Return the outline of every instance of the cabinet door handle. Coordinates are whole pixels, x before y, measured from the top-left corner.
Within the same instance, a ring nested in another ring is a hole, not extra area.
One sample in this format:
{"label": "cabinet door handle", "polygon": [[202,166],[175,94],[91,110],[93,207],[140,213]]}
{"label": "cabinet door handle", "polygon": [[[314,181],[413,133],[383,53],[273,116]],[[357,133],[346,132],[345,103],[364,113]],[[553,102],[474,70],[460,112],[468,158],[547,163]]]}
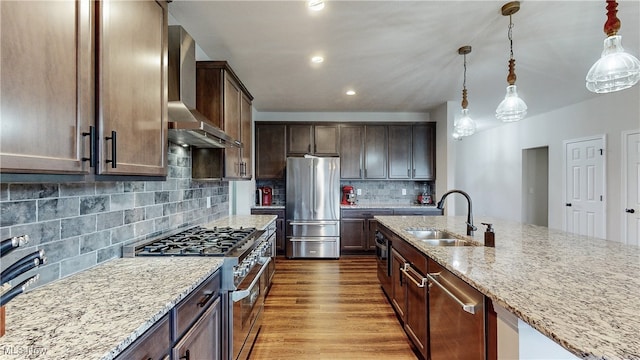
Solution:
{"label": "cabinet door handle", "polygon": [[407,176],[410,177],[411,177],[411,170],[409,169],[407,169]]}
{"label": "cabinet door handle", "polygon": [[631,214],[635,213],[635,209],[625,209],[626,214],[627,213],[631,213]]}
{"label": "cabinet door handle", "polygon": [[452,299],[461,306],[463,310],[471,314],[475,314],[478,303],[466,303],[461,300],[435,278],[441,275],[438,273],[431,273],[426,275],[430,282],[436,285]]}
{"label": "cabinet door handle", "polygon": [[[405,267],[400,269],[403,274],[412,282],[419,288],[423,288],[426,286],[427,282],[427,278],[421,276],[417,271],[413,269],[409,263],[405,263]],[[413,274],[420,278],[420,281],[416,280],[412,275]]]}
{"label": "cabinet door handle", "polygon": [[308,153],[311,153],[311,144],[309,144],[308,147]]}
{"label": "cabinet door handle", "polygon": [[314,153],[318,152],[317,151],[317,144],[314,144]]}
{"label": "cabinet door handle", "polygon": [[415,179],[416,175],[416,171],[417,170],[413,169],[413,176]]}
{"label": "cabinet door handle", "polygon": [[82,161],[89,161],[89,166],[93,169],[96,165],[96,158],[94,153],[95,149],[95,139],[96,139],[95,135],[96,135],[94,126],[90,126],[89,128],[89,132],[83,132],[82,135],[83,137],[88,136],[90,137],[89,153],[89,157],[84,157],[83,156]]}
{"label": "cabinet door handle", "polygon": [[116,131],[111,131],[111,136],[109,137],[105,137],[105,140],[110,140],[112,141],[111,156],[111,160],[106,159],[106,163],[111,163],[111,168],[116,168],[117,166],[117,162],[116,158],[117,152],[116,147],[117,149],[117,136]]}
{"label": "cabinet door handle", "polygon": [[180,357],[179,360],[190,360],[190,350],[187,349],[185,353],[185,355]]}
{"label": "cabinet door handle", "polygon": [[572,203],[566,203],[565,206],[570,207],[572,206]]}

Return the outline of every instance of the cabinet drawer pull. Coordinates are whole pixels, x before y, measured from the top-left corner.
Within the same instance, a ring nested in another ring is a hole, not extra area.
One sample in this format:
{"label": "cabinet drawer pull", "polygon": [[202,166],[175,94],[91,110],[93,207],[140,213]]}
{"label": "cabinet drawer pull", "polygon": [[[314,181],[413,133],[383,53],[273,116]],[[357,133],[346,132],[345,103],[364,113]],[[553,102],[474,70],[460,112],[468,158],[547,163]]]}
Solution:
{"label": "cabinet drawer pull", "polygon": [[82,161],[89,161],[89,166],[93,169],[96,165],[96,158],[94,153],[95,149],[95,142],[96,136],[95,129],[94,125],[89,127],[89,132],[84,132],[83,131],[82,136],[89,136],[90,138],[89,153],[89,157],[84,157],[83,156]]}
{"label": "cabinet drawer pull", "polygon": [[[400,269],[405,276],[418,287],[420,288],[424,288],[425,287],[427,282],[427,278],[424,277],[420,274],[414,269],[413,269],[409,263],[405,263],[403,268]],[[412,274],[417,276],[420,280],[421,281],[416,280],[412,275]]]}
{"label": "cabinet drawer pull", "polygon": [[111,131],[111,136],[109,137],[105,137],[105,140],[111,140],[112,144],[111,145],[111,160],[107,159],[105,163],[111,163],[111,168],[116,168],[117,166],[117,162],[116,158],[117,152],[116,147],[117,149],[117,136],[116,131]]}
{"label": "cabinet drawer pull", "polygon": [[214,293],[213,291],[206,291],[208,292],[204,292],[204,295],[197,304],[200,307],[204,307],[211,298],[213,297]]}
{"label": "cabinet drawer pull", "polygon": [[431,273],[427,274],[427,278],[431,283],[435,284],[457,303],[461,306],[463,310],[471,314],[475,314],[476,310],[476,306],[479,304],[473,303],[466,303],[461,300],[448,289],[438,281],[435,277],[440,276],[440,273]]}

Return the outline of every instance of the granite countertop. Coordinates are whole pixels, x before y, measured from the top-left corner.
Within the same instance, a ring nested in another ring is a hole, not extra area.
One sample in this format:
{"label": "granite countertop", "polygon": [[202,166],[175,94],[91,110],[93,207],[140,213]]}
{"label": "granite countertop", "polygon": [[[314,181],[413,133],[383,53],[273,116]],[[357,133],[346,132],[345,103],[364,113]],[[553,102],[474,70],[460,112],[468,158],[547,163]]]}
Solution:
{"label": "granite countertop", "polygon": [[18,296],[6,306],[6,334],[0,340],[0,359],[96,359],[111,360],[149,328],[221,266],[223,259],[208,257],[163,257],[159,258],[124,258],[112,260],[72,276],[59,280]]}
{"label": "granite countertop", "polygon": [[251,209],[285,209],[285,206],[283,205],[278,205],[260,206],[256,205],[251,207],[253,208]]}
{"label": "granite countertop", "polygon": [[225,218],[218,219],[204,225],[203,226],[207,228],[211,228],[216,226],[221,227],[230,227],[234,228],[243,227],[254,227],[260,230],[264,230],[269,224],[277,219],[277,215],[233,215]]}
{"label": "granite countertop", "polygon": [[[640,359],[640,252],[640,248],[616,242],[576,235],[549,228],[485,217],[475,217],[475,223],[487,222],[495,224],[495,248],[481,246],[473,247],[429,247],[403,229],[410,227],[430,227],[466,235],[465,217],[427,216],[376,216],[375,218],[411,244],[527,323],[577,356],[590,359]],[[483,228],[480,224],[475,236],[457,235],[460,239],[470,239],[483,244]]]}
{"label": "granite countertop", "polygon": [[392,208],[431,208],[435,209],[436,205],[434,204],[430,205],[412,204],[387,203],[369,203],[359,204],[352,205],[341,205],[341,209],[365,209],[374,208],[378,209],[379,208],[383,209]]}

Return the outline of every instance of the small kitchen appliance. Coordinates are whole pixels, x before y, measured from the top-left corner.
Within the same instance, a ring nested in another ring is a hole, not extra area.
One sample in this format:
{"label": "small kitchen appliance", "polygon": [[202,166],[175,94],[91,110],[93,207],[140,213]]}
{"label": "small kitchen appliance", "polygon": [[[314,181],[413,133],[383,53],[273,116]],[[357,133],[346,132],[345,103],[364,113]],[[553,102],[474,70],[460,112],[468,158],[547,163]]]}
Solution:
{"label": "small kitchen appliance", "polygon": [[262,187],[262,200],[261,205],[264,206],[271,206],[272,204],[272,188],[268,186],[264,186],[266,187]]}
{"label": "small kitchen appliance", "polygon": [[343,194],[341,204],[344,205],[351,205],[355,204],[356,200],[356,197],[353,186],[345,185],[347,186],[343,186],[342,190]]}

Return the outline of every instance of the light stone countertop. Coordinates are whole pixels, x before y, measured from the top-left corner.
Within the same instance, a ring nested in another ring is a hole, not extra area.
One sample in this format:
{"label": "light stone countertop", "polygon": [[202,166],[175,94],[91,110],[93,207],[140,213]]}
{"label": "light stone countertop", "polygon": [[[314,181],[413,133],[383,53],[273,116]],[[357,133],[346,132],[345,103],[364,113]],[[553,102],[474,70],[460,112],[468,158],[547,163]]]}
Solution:
{"label": "light stone countertop", "polygon": [[[640,248],[616,242],[572,234],[557,230],[487,217],[474,217],[478,229],[473,237],[466,237],[465,217],[427,216],[375,216],[377,220],[440,264],[539,331],[579,357],[590,359],[640,359]],[[436,247],[428,246],[403,229],[410,227],[430,227],[456,233],[460,239],[470,239],[483,244],[484,228],[480,222],[494,223],[496,248],[480,246],[452,247]]]}
{"label": "light stone countertop", "polygon": [[341,205],[341,209],[368,209],[372,208],[379,209],[386,209],[407,208],[423,208],[434,209],[437,207],[434,205],[423,205],[415,204],[383,203],[359,203],[354,205]]}
{"label": "light stone countertop", "polygon": [[269,224],[277,219],[277,215],[233,215],[231,216],[215,220],[209,223],[202,225],[207,228],[211,228],[216,226],[221,227],[230,227],[234,228],[245,227],[254,227],[259,230],[264,230]]}
{"label": "light stone countertop", "polygon": [[108,360],[112,359],[161,318],[222,265],[222,259],[211,257],[148,257],[144,258],[125,258],[115,259],[69,277],[59,280],[18,296],[6,305],[6,334],[0,340],[0,359],[97,359]]}

